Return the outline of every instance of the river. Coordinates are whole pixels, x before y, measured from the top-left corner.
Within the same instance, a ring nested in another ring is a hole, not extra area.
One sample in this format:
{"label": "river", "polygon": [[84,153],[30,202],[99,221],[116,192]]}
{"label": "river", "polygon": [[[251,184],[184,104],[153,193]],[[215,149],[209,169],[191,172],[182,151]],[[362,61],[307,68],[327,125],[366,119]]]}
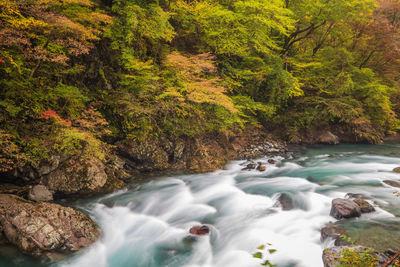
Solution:
{"label": "river", "polygon": [[[278,266],[323,267],[321,252],[333,242],[320,242],[320,229],[330,222],[337,222],[334,218],[329,216],[332,198],[344,197],[348,193],[361,193],[375,206],[376,212],[364,214],[359,218],[339,222],[347,231],[355,242],[382,250],[389,248],[397,250],[400,246],[400,213],[400,198],[395,195],[396,189],[381,182],[386,179],[400,181],[400,174],[392,172],[393,168],[400,166],[400,145],[340,145],[336,146],[317,146],[299,149],[283,158],[279,156],[273,157],[277,164],[267,164],[268,158],[257,159],[266,163],[266,172],[242,170],[245,161],[232,161],[223,170],[204,174],[159,177],[98,198],[76,202],[73,206],[92,216],[102,229],[103,235],[101,240],[85,251],[56,264],[56,266],[136,267],[260,267],[262,262],[267,259]],[[292,197],[295,208],[291,210],[283,210],[275,205],[277,199],[282,192]],[[189,235],[189,228],[206,223],[211,229],[210,235],[195,237]],[[28,259],[20,258],[16,261],[15,256],[1,259],[4,266],[27,266]],[[257,251],[262,252],[262,259],[253,257]],[[262,251],[258,249],[261,245],[266,246]]]}

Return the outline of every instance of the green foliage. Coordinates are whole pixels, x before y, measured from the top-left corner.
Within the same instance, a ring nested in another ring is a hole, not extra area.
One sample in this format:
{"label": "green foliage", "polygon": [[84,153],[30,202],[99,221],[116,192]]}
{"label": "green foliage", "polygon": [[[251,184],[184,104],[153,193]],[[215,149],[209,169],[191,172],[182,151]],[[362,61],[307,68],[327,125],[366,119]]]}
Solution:
{"label": "green foliage", "polygon": [[338,263],[337,267],[351,267],[355,266],[364,267],[369,267],[378,266],[378,264],[379,260],[373,255],[373,250],[369,249],[361,250],[363,251],[358,251],[355,249],[348,248],[344,248],[344,249],[340,251],[340,256],[338,259],[339,265]]}
{"label": "green foliage", "polygon": [[53,95],[56,99],[59,108],[65,112],[68,117],[77,117],[84,108],[86,103],[89,99],[88,97],[84,96],[78,88],[74,86],[70,86],[60,83],[54,88]]}
{"label": "green foliage", "polygon": [[178,0],[173,7],[174,15],[173,19],[177,25],[179,37],[184,39],[188,42],[195,42],[197,47],[206,46],[202,49],[212,49],[212,52],[219,54],[243,56],[248,56],[254,53],[269,54],[272,49],[277,49],[276,36],[287,34],[294,21],[290,18],[291,12],[283,7],[283,1],[279,0],[268,1],[262,0],[240,1],[221,1],[217,2],[209,1],[184,1]]}
{"label": "green foliage", "polygon": [[0,172],[5,172],[11,170],[16,167],[18,166],[19,161],[23,161],[25,159],[25,155],[21,152],[21,150],[16,141],[16,140],[15,136],[14,136],[8,132],[3,130],[0,130]]}
{"label": "green foliage", "polygon": [[260,121],[266,121],[271,119],[275,112],[275,107],[270,105],[265,104],[261,102],[254,101],[251,97],[244,95],[237,95],[232,97],[232,100],[236,108],[240,111],[240,115],[244,118],[250,123],[254,125],[258,125]]}
{"label": "green foliage", "polygon": [[80,155],[84,157],[94,157],[103,160],[105,159],[106,147],[104,143],[97,139],[91,134],[72,127],[63,127],[56,133],[56,137],[54,146],[55,150],[62,153],[66,155]]}
{"label": "green foliage", "polygon": [[[384,135],[400,129],[398,117],[400,103],[398,79],[400,68],[400,23],[390,15],[400,9],[393,1],[361,0],[274,0],[166,1],[122,0],[110,1],[78,0],[42,0],[34,1],[0,0],[0,127],[6,132],[8,151],[18,151],[28,156],[23,160],[35,162],[56,150],[71,154],[82,150],[84,154],[104,158],[106,144],[99,139],[126,138],[132,139],[195,136],[221,132],[227,135],[237,133],[248,125],[275,127],[284,127],[282,133],[290,140],[294,140],[302,133],[311,129],[339,129],[351,133],[357,141],[379,142]],[[54,116],[46,121],[42,114],[50,110]],[[87,146],[96,146],[99,151],[91,151]],[[39,135],[30,136],[32,131]],[[97,127],[102,130],[90,130]]]}

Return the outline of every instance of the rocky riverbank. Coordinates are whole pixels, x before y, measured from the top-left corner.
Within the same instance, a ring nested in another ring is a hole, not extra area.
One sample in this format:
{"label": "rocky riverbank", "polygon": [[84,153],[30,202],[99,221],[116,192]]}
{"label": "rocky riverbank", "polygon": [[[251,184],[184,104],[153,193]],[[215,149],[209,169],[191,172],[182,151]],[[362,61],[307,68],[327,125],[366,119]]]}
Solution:
{"label": "rocky riverbank", "polygon": [[[72,199],[111,192],[135,180],[141,180],[148,176],[175,173],[196,173],[213,171],[222,168],[228,160],[236,159],[247,160],[242,169],[250,170],[255,169],[261,172],[265,171],[268,166],[276,163],[272,160],[265,162],[254,162],[253,159],[265,156],[283,155],[288,151],[286,143],[281,141],[276,137],[257,129],[251,129],[233,137],[221,136],[206,136],[194,138],[186,138],[170,140],[146,141],[137,142],[131,141],[120,141],[115,143],[114,148],[103,160],[77,155],[54,155],[43,160],[37,165],[25,164],[1,174],[0,183],[0,196],[9,196],[6,202],[29,203],[11,216],[19,218],[20,214],[23,210],[44,207],[55,210],[72,209],[63,207],[57,204],[50,204],[54,201],[67,204]],[[27,247],[21,243],[25,234],[18,234],[17,238],[5,233],[7,220],[0,220],[4,235],[3,242],[15,245],[24,253],[35,256],[53,253],[69,253],[86,246],[74,246],[74,249],[62,249],[57,244],[53,244],[49,247],[44,246],[35,241]],[[338,219],[373,211],[373,207],[365,200],[361,198],[337,200],[331,215]],[[44,221],[52,225],[56,220],[59,227],[66,227],[58,217],[46,217],[40,212],[32,215],[32,220]],[[292,209],[295,204],[289,195],[283,193],[276,204],[286,210]],[[331,133],[327,132],[320,135],[316,143],[335,144],[339,139]],[[11,205],[2,206],[5,219],[7,216]],[[99,237],[99,232],[94,236],[90,238],[91,242],[83,242],[88,245]],[[396,186],[394,181],[384,181],[391,186]],[[354,206],[349,215],[343,211]],[[43,236],[39,239],[45,240]]]}
{"label": "rocky riverbank", "polygon": [[256,128],[233,137],[219,136],[212,136],[183,139],[133,142],[135,141],[120,141],[115,144],[115,148],[102,160],[97,158],[80,155],[70,155],[54,154],[35,165],[26,163],[1,174],[0,183],[0,228],[3,235],[2,242],[16,245],[23,253],[33,256],[48,255],[52,253],[70,253],[91,244],[99,237],[100,231],[93,221],[85,215],[75,210],[50,203],[54,201],[66,203],[72,198],[80,198],[98,194],[111,192],[135,180],[141,180],[150,175],[159,175],[169,173],[194,173],[214,171],[221,168],[231,159],[251,159],[268,155],[284,154],[287,150],[286,144]]}
{"label": "rocky riverbank", "polygon": [[[392,265],[385,265],[396,253],[393,249],[388,247],[383,251],[379,251],[373,248],[357,245],[350,237],[344,228],[335,224],[329,223],[328,225],[321,229],[321,241],[333,244],[333,245],[324,250],[322,257],[325,267],[348,266],[394,266]],[[375,208],[371,201],[367,199],[367,197],[361,194],[356,194],[348,193],[345,198],[337,198],[332,201],[332,205],[330,215],[331,216],[339,221],[359,217],[364,213],[370,213],[375,211]],[[388,185],[394,187],[400,187],[398,182],[390,180],[383,181],[383,185]],[[393,172],[400,173],[400,168],[398,167],[393,169]],[[357,223],[357,221],[353,221],[353,223]]]}

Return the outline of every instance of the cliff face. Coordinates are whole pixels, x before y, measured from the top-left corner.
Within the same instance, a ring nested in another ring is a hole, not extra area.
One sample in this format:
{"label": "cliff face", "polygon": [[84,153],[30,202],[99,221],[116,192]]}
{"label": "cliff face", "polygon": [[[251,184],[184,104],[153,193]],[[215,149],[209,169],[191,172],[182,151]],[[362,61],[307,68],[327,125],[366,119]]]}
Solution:
{"label": "cliff face", "polygon": [[39,184],[45,186],[56,198],[72,196],[83,196],[108,192],[120,188],[126,183],[144,176],[168,173],[195,173],[213,171],[220,169],[231,159],[248,159],[260,157],[269,154],[284,153],[286,148],[285,143],[258,129],[252,129],[235,136],[229,137],[222,135],[204,136],[192,138],[185,138],[133,141],[119,141],[115,143],[113,151],[106,155],[105,159],[101,160],[93,156],[75,155],[68,157],[56,154],[42,160],[36,165],[27,163],[3,173],[0,180],[3,186],[0,192],[15,193],[23,197],[27,198],[32,186]]}

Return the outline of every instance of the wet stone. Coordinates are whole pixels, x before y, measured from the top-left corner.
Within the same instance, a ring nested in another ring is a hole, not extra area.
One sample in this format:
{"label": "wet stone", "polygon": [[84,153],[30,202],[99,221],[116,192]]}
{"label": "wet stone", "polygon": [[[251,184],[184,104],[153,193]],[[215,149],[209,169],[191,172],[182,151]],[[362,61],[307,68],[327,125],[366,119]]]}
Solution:
{"label": "wet stone", "polygon": [[279,197],[277,201],[274,205],[274,207],[282,207],[282,210],[290,210],[294,209],[294,202],[292,198],[289,194],[285,193],[282,193]]}
{"label": "wet stone", "polygon": [[354,202],[360,207],[361,213],[367,213],[374,212],[375,210],[375,209],[370,203],[363,199],[359,198],[355,199],[354,198]]}
{"label": "wet stone", "polygon": [[345,218],[361,217],[361,210],[359,206],[353,200],[347,199],[343,199],[337,198],[332,201],[332,205],[330,213],[331,216],[339,220]]}
{"label": "wet stone", "polygon": [[202,226],[195,226],[191,228],[189,232],[194,235],[199,235],[197,236],[205,235],[209,234],[210,230],[210,228],[209,227],[205,225],[200,225]]}
{"label": "wet stone", "polygon": [[392,186],[393,187],[400,187],[400,182],[392,180],[384,180],[383,182],[388,185]]}

